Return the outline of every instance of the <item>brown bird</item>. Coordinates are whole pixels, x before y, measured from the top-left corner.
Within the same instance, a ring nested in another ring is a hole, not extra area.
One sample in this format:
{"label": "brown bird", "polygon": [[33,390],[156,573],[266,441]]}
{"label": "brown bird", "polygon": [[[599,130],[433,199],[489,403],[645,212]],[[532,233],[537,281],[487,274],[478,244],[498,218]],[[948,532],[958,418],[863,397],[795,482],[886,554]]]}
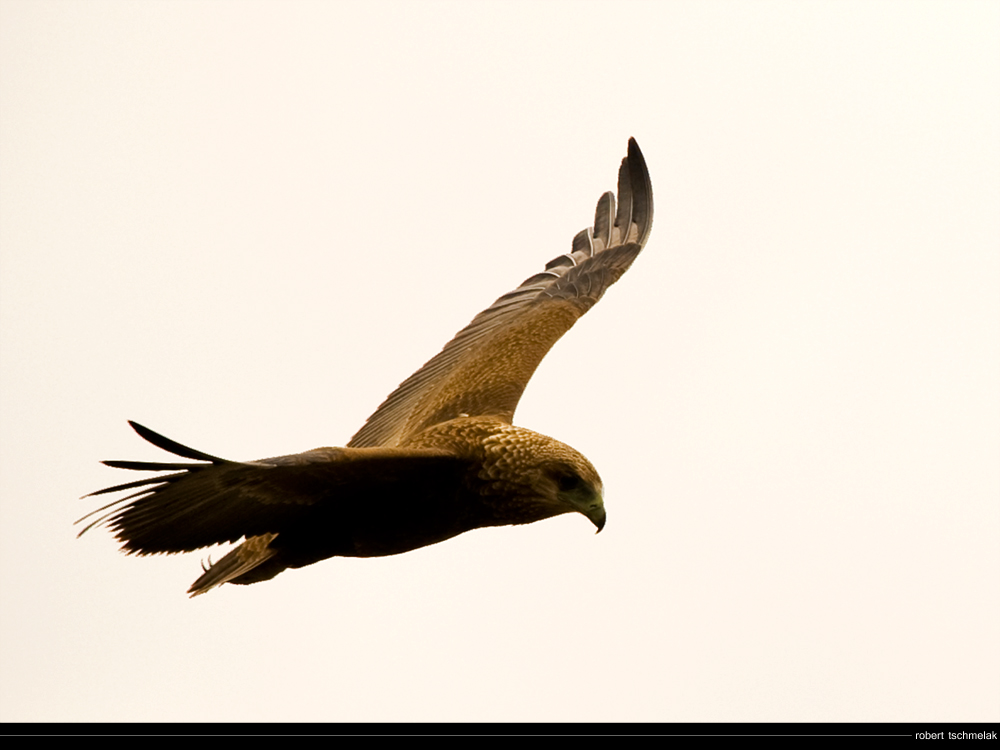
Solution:
{"label": "brown bird", "polygon": [[346,446],[247,462],[230,461],[189,448],[130,421],[138,435],[165,451],[198,463],[174,462],[105,461],[110,467],[142,471],[171,472],[102,489],[92,495],[139,489],[83,518],[106,511],[80,533],[102,524],[112,530],[127,554],[181,553],[245,538],[240,545],[205,570],[188,591],[194,597],[224,583],[248,584],[270,579],[287,568],[300,568],[333,556],[368,557],[398,554],[436,543],[476,528],[530,523],[570,512],[581,512],[601,531],[606,520],[601,479],[592,464],[574,448],[511,423],[522,392],[544,355],[629,267],[648,239],[653,216],[651,183],[644,160],[633,138],[618,174],[618,200],[608,191],[598,201],[593,228],[577,233],[571,248],[478,315],[435,356],[390,394]]}

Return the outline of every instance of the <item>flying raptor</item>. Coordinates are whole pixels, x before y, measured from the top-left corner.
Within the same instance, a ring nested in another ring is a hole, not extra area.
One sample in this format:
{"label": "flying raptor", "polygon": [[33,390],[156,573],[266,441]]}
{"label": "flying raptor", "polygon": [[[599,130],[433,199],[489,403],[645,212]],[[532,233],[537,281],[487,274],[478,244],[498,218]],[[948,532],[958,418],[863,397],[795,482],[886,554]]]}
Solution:
{"label": "flying raptor", "polygon": [[221,543],[243,542],[205,570],[188,591],[193,597],[225,583],[248,584],[270,579],[286,569],[302,567],[335,556],[368,557],[398,554],[439,542],[476,528],[530,523],[570,512],[582,513],[601,531],[606,520],[601,479],[592,464],[576,450],[549,437],[512,425],[513,414],[524,389],[545,354],[630,266],[648,239],[653,217],[652,189],[644,158],[633,138],[619,170],[617,197],[609,191],[599,198],[593,227],[576,234],[571,249],[481,312],[438,353],[390,394],[345,447],[325,447],[293,455],[243,462],[223,459],[180,444],[132,421],[131,427],[148,442],[189,462],[105,461],[107,466],[138,471],[168,472],[103,489],[91,495],[136,490],[81,519],[99,515],[81,533],[101,524],[113,532],[127,554],[185,553]]}

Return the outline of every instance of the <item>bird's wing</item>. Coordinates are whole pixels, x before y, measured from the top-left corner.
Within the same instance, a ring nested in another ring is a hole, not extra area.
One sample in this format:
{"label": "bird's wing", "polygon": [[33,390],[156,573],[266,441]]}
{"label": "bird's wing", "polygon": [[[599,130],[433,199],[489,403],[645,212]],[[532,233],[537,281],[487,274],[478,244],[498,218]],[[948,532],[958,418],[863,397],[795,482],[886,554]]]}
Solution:
{"label": "bird's wing", "polygon": [[542,272],[531,277],[479,314],[434,357],[405,381],[381,405],[347,444],[351,447],[397,446],[427,427],[463,415],[474,416],[491,415],[510,422],[524,388],[547,351],[576,322],[628,268],[646,242],[652,225],[653,209],[651,183],[644,159],[634,139],[630,139],[619,173],[617,211],[615,196],[608,191],[598,201],[594,227],[580,232],[573,240],[571,252],[550,261]]}
{"label": "bird's wing", "polygon": [[303,453],[251,462],[233,462],[189,448],[133,422],[129,422],[140,436],[163,450],[199,463],[169,463],[126,461],[105,461],[111,467],[143,471],[171,472],[103,489],[91,495],[138,490],[87,515],[81,522],[98,514],[80,533],[101,525],[109,527],[123,544],[123,551],[141,554],[185,552],[246,537],[273,534],[307,514],[311,508],[324,503],[346,503],[378,497],[380,491],[405,491],[451,476],[462,468],[457,457],[435,450],[360,449],[322,448]]}

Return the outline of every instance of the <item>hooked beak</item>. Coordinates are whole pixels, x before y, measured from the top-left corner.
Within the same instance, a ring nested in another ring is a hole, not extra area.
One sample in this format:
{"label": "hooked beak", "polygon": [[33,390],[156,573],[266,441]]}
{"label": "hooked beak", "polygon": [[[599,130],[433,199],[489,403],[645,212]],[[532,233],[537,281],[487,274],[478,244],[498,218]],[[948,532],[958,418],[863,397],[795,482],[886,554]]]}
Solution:
{"label": "hooked beak", "polygon": [[606,513],[602,505],[586,516],[595,524],[598,534],[603,529],[606,521]]}
{"label": "hooked beak", "polygon": [[606,522],[606,513],[604,508],[602,488],[598,485],[597,487],[583,487],[561,494],[559,499],[563,504],[563,511],[570,510],[580,513],[586,517],[595,525],[598,534],[604,527]]}
{"label": "hooked beak", "polygon": [[580,512],[588,518],[596,527],[598,534],[604,528],[606,521],[606,512],[603,505],[603,499],[599,496],[584,508],[580,508]]}

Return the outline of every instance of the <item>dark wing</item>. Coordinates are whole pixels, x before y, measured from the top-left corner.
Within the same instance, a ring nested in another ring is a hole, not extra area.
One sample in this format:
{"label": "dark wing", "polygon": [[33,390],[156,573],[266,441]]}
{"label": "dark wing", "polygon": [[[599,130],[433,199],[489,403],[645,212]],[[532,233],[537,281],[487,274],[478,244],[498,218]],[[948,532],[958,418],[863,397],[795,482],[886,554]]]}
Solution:
{"label": "dark wing", "polygon": [[499,298],[453,338],[444,349],[404,382],[384,402],[350,441],[350,447],[397,446],[429,426],[464,415],[473,416],[491,415],[510,422],[524,388],[547,351],[576,322],[628,268],[646,242],[652,225],[653,209],[651,183],[644,159],[634,139],[629,140],[628,153],[619,170],[617,212],[613,193],[605,193],[598,202],[593,229],[583,230],[574,238],[571,252],[548,262],[544,271],[526,280],[517,288]]}
{"label": "dark wing", "polygon": [[415,450],[322,448],[298,454],[249,462],[228,461],[184,446],[135,423],[129,422],[140,436],[163,450],[200,463],[167,463],[128,461],[105,461],[111,467],[143,471],[171,472],[103,489],[91,495],[131,490],[139,490],[100,509],[79,521],[101,514],[79,533],[104,525],[113,531],[126,552],[144,554],[184,552],[250,537],[277,534],[307,519],[316,506],[355,501],[360,497],[377,497],[381,491],[433,483],[437,478],[455,474],[457,458],[437,450]]}

